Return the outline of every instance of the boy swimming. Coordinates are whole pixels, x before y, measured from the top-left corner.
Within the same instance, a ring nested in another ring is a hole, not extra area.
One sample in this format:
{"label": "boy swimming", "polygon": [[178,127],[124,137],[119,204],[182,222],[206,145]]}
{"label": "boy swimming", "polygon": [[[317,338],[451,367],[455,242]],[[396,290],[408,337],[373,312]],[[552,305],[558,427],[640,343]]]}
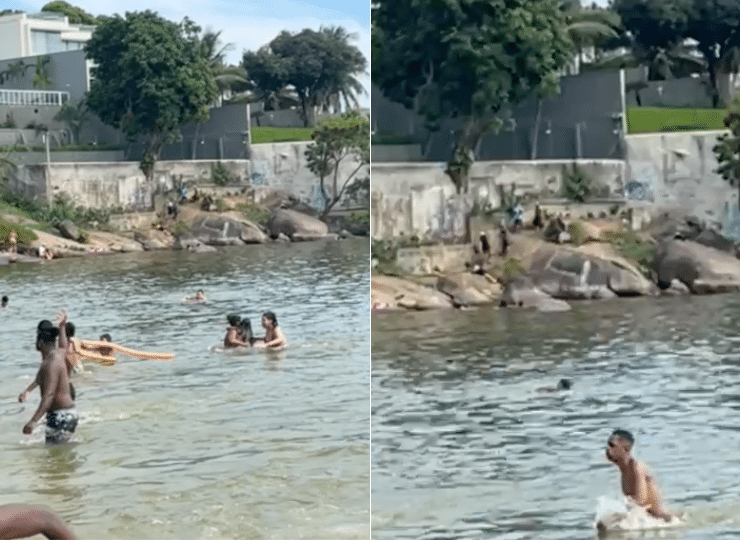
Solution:
{"label": "boy swimming", "polygon": [[623,494],[651,515],[669,522],[676,516],[663,507],[662,500],[655,478],[643,463],[631,456],[631,450],[634,444],[634,437],[630,432],[618,429],[612,433],[607,442],[606,457],[619,468],[621,475],[621,483]]}

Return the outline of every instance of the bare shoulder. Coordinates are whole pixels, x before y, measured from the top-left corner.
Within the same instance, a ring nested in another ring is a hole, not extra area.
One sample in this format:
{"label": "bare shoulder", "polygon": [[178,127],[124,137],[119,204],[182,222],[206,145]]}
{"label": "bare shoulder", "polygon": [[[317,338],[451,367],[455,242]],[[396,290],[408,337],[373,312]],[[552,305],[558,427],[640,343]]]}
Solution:
{"label": "bare shoulder", "polygon": [[637,473],[642,475],[646,477],[649,481],[652,477],[652,473],[651,470],[644,462],[635,460],[635,469]]}

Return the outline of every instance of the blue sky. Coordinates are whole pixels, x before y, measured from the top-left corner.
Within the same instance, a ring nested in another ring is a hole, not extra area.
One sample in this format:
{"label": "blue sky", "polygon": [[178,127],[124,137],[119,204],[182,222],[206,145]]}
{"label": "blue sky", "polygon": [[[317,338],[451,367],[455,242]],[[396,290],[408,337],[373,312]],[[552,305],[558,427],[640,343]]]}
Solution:
{"label": "blue sky", "polygon": [[[359,38],[354,44],[370,59],[370,0],[313,0],[306,2],[293,0],[134,0],[66,0],[70,4],[77,6],[94,15],[119,13],[123,15],[125,11],[142,11],[148,9],[156,11],[164,18],[178,22],[187,16],[200,26],[221,32],[222,43],[234,43],[234,48],[227,55],[227,62],[234,64],[239,63],[243,50],[254,50],[267,43],[282,30],[296,32],[306,28],[318,29],[322,25],[342,26]],[[0,0],[0,9],[15,9],[31,12],[39,11],[49,0]],[[360,78],[368,91],[361,99],[361,106],[369,108],[369,90],[370,81],[369,73]]]}

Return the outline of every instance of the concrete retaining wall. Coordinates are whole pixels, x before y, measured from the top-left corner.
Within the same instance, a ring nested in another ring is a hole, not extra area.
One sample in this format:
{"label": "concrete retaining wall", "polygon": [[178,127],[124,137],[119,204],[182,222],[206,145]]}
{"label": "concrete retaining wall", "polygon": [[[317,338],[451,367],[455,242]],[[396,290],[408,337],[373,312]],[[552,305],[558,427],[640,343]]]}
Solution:
{"label": "concrete retaining wall", "polygon": [[620,196],[623,190],[624,162],[620,160],[545,160],[539,161],[515,161],[477,162],[473,165],[468,196],[456,195],[455,187],[445,173],[446,163],[374,163],[372,171],[371,232],[373,238],[390,238],[413,235],[430,240],[447,240],[465,238],[465,215],[476,205],[497,209],[501,204],[499,185],[509,192],[511,186],[515,186],[515,194],[539,199],[550,198],[560,193],[564,176],[575,163],[593,179],[594,184],[607,196]]}

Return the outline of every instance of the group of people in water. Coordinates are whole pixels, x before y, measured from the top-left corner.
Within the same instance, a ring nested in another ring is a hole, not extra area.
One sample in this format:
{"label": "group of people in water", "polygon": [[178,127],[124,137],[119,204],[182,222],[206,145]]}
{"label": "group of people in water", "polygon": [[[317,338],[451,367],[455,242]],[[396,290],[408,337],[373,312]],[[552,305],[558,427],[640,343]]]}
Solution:
{"label": "group of people in water", "polygon": [[260,338],[255,337],[253,333],[250,320],[247,318],[243,318],[236,314],[231,314],[227,315],[227,321],[229,325],[224,340],[224,347],[230,349],[242,347],[250,347],[268,349],[281,349],[287,346],[287,342],[283,333],[278,324],[276,314],[270,311],[263,313],[261,322],[265,332],[264,337]]}

